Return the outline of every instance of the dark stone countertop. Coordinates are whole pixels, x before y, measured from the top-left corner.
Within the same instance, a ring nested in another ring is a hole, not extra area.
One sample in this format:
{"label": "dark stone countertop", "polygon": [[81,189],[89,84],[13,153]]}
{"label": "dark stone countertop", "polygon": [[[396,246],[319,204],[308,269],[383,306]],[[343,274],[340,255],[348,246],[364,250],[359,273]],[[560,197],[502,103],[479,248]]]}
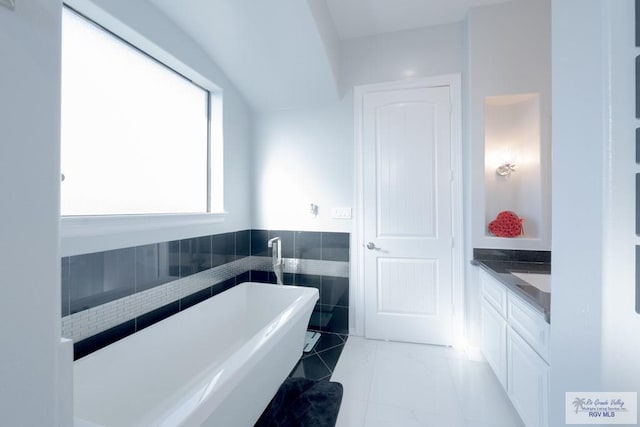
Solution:
{"label": "dark stone countertop", "polygon": [[471,261],[472,265],[476,265],[482,268],[499,281],[535,308],[544,314],[545,320],[550,324],[550,304],[551,294],[540,290],[521,279],[511,274],[512,272],[523,273],[551,274],[551,266],[550,262],[538,262],[524,261],[504,260],[478,259],[476,258]]}

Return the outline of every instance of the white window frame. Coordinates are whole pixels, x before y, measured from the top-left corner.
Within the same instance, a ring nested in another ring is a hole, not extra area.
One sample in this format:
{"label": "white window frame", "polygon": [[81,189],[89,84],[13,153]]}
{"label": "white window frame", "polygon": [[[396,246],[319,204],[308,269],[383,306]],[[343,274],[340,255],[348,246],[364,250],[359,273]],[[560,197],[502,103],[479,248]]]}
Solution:
{"label": "white window frame", "polygon": [[108,250],[210,234],[210,225],[223,222],[227,214],[224,209],[224,179],[223,160],[224,156],[223,137],[223,90],[204,76],[139,33],[88,0],[66,0],[65,4],[171,69],[184,76],[210,93],[209,136],[209,162],[208,185],[209,213],[181,214],[100,215],[78,216],[60,216],[61,257]]}

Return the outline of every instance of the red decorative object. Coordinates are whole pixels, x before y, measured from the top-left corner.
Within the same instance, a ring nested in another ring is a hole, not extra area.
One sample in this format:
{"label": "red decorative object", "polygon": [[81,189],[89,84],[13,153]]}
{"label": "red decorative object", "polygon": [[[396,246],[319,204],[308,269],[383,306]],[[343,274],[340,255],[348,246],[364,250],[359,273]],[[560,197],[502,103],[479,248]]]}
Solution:
{"label": "red decorative object", "polygon": [[523,219],[519,218],[514,212],[508,211],[503,211],[498,214],[495,220],[491,221],[488,226],[490,232],[494,235],[500,237],[506,237],[510,238],[519,236],[524,233],[523,226]]}

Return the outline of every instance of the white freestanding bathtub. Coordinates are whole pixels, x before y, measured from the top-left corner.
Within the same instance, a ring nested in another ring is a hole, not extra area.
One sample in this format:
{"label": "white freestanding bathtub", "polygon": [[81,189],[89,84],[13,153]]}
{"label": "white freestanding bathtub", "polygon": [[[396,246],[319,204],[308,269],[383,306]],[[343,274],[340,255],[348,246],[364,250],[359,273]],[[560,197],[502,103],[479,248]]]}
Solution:
{"label": "white freestanding bathtub", "polygon": [[302,354],[306,328],[318,295],[317,289],[246,282],[74,362],[74,408],[75,426],[199,426],[250,427],[255,423]]}

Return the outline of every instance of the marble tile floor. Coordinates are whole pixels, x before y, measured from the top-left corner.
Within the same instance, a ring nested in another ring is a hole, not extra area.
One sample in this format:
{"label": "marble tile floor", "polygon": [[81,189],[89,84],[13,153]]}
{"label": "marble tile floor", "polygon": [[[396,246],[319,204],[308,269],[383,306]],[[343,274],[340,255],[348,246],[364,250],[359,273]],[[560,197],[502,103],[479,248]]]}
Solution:
{"label": "marble tile floor", "polygon": [[476,357],[470,357],[466,352],[444,347],[377,341],[351,336],[346,343],[331,377],[331,381],[338,381],[344,385],[344,395],[336,427],[424,427],[523,427],[522,422],[488,364]]}
{"label": "marble tile floor", "polygon": [[304,353],[299,361],[289,376],[292,377],[300,377],[315,380],[329,380],[339,359],[348,336],[332,333],[322,332],[320,338],[310,353]]}

